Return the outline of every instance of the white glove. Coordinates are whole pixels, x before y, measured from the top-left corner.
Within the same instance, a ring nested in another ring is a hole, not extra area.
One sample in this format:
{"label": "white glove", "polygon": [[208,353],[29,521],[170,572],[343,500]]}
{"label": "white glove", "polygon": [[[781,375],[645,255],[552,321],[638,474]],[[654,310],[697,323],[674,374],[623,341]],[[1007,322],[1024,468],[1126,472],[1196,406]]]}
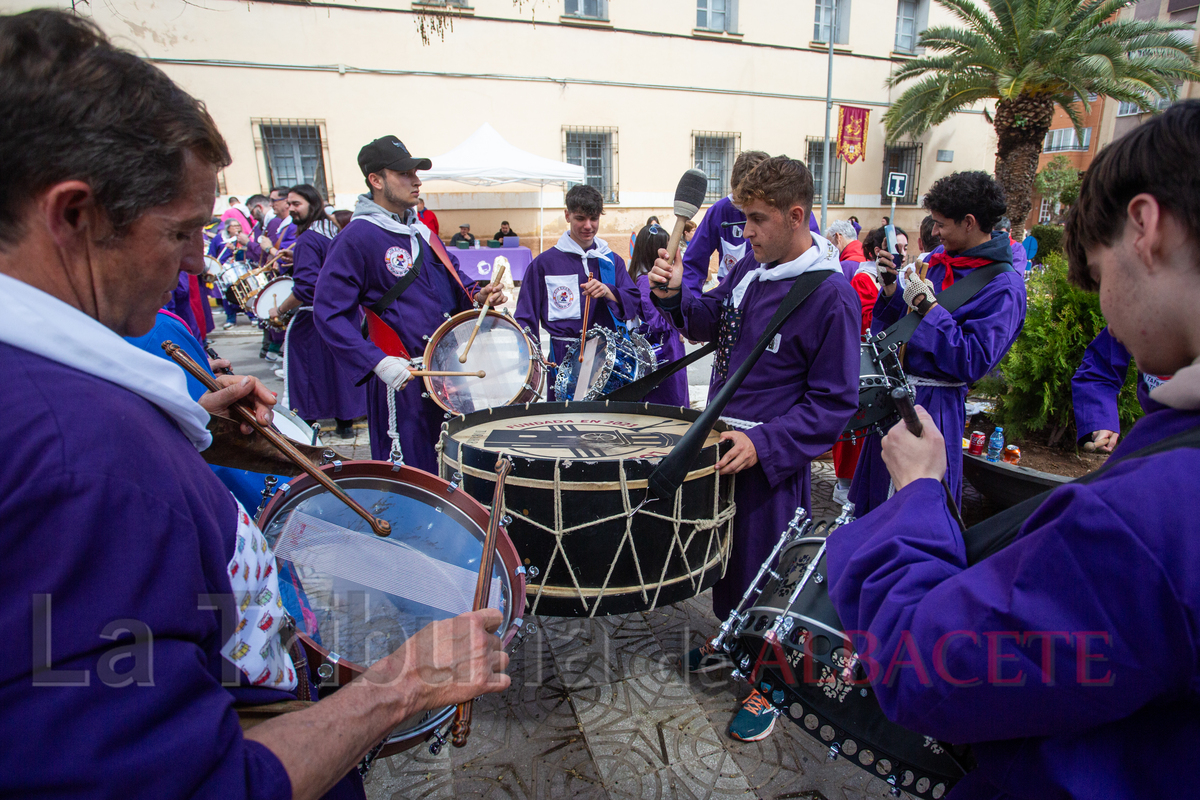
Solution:
{"label": "white glove", "polygon": [[904,288],[903,299],[906,305],[915,311],[917,307],[915,299],[922,296],[932,302],[936,301],[936,290],[934,286],[929,280],[920,278],[915,272],[907,272],[905,276],[906,283]]}
{"label": "white glove", "polygon": [[373,368],[373,372],[394,391],[401,391],[412,377],[409,370],[413,363],[409,361],[399,357],[388,356],[383,359]]}

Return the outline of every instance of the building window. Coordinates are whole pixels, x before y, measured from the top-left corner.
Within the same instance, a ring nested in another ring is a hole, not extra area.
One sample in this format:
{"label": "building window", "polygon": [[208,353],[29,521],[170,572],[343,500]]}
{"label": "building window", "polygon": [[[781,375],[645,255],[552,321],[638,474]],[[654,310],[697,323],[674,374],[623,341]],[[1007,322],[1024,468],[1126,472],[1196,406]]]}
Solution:
{"label": "building window", "polygon": [[898,4],[894,48],[897,52],[908,53],[915,53],[917,38],[917,26],[918,0],[899,0]]}
{"label": "building window", "polygon": [[[823,190],[824,137],[808,137],[806,141],[807,147],[807,164],[813,176],[814,182],[814,205],[819,205]],[[831,159],[830,168],[830,186],[828,200],[830,205],[839,205],[845,203],[845,185],[843,165],[842,159],[836,157],[836,138],[830,138],[829,151]]]}
{"label": "building window", "polygon": [[325,199],[331,198],[332,186],[326,172],[327,144],[324,134],[324,122],[315,120],[294,120],[260,119],[251,121],[257,134],[256,148],[262,152],[266,187],[312,184]]}
{"label": "building window", "polygon": [[564,15],[591,19],[608,20],[608,0],[564,0]]}
{"label": "building window", "polygon": [[1136,102],[1121,101],[1118,106],[1117,116],[1126,116],[1137,115],[1141,113],[1141,108]]}
{"label": "building window", "polygon": [[1038,217],[1039,224],[1046,224],[1051,220],[1053,212],[1053,203],[1047,198],[1042,198],[1040,203]]}
{"label": "building window", "polygon": [[733,33],[737,31],[737,20],[738,0],[697,0],[697,28],[703,30],[726,32]]}
{"label": "building window", "polygon": [[919,184],[923,145],[919,143],[905,143],[885,147],[881,187],[881,202],[890,203],[891,199],[886,196],[889,173],[896,172],[904,173],[908,176],[907,185],[907,194],[895,201],[900,205],[916,205],[919,194]]}
{"label": "building window", "polygon": [[829,43],[829,32],[835,4],[837,8],[835,35],[833,40],[835,44],[847,44],[851,1],[847,0],[816,0],[814,32],[814,42]]}
{"label": "building window", "polygon": [[585,167],[585,182],[597,188],[607,203],[617,203],[618,190],[617,173],[617,128],[571,127],[564,127],[564,159],[569,163]]}
{"label": "building window", "polygon": [[708,176],[708,189],[705,200],[712,202],[726,195],[729,191],[732,165],[740,149],[740,134],[735,133],[704,131],[692,131],[693,151],[693,164]]}
{"label": "building window", "polygon": [[1065,128],[1048,131],[1045,139],[1043,148],[1043,152],[1068,151],[1087,151],[1090,145],[1091,133],[1091,128],[1083,129],[1081,139],[1074,128]]}

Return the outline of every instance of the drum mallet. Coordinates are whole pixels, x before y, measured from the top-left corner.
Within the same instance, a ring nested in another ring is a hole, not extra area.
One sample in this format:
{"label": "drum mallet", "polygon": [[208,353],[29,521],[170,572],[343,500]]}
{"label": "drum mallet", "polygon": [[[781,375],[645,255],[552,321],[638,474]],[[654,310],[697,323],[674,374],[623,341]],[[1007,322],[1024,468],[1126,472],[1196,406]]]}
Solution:
{"label": "drum mallet", "polygon": [[[489,302],[484,302],[471,334],[464,348],[463,352],[458,358],[459,362],[465,364],[472,345],[491,306]],[[496,266],[492,281],[489,286],[493,288],[500,286],[508,261],[501,256],[496,258]]]}
{"label": "drum mallet", "polygon": [[[906,388],[902,387],[896,387],[891,391],[890,395],[908,431],[919,438],[923,435],[923,425],[917,414],[913,400]],[[961,532],[965,532],[966,528],[959,511],[954,501],[945,477],[941,481],[945,494],[948,507]]]}
{"label": "drum mallet", "polygon": [[[689,169],[681,177],[675,193],[673,210],[675,217],[675,223],[667,245],[667,261],[673,264],[687,222],[697,214],[704,202],[708,189],[708,177],[703,171],[696,169]],[[658,288],[666,289],[666,284],[658,284]]]}
{"label": "drum mallet", "polygon": [[[242,399],[228,407],[232,412],[271,443],[286,457],[369,523],[375,534],[382,537],[390,536],[391,530],[390,523],[373,515],[350,497],[326,474],[314,465],[282,434],[272,426],[262,424],[256,417],[253,409]],[[217,392],[223,388],[180,347],[168,340],[162,343],[163,350],[175,361],[210,391]]]}

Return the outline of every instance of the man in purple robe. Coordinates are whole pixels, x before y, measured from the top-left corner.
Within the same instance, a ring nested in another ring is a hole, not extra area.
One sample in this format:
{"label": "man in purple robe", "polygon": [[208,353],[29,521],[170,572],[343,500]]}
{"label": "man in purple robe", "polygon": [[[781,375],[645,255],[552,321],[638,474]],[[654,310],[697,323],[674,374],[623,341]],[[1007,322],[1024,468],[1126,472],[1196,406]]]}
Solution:
{"label": "man in purple robe", "polygon": [[[947,252],[933,255],[924,281],[912,269],[906,271],[904,284],[898,283],[890,254],[881,250],[877,261],[884,283],[874,308],[871,330],[875,334],[898,321],[906,312],[923,315],[907,344],[904,366],[910,382],[916,386],[916,399],[935,419],[940,430],[945,431],[948,468],[947,481],[956,504],[961,497],[962,463],[960,436],[965,424],[964,404],[969,386],[995,367],[1015,340],[1023,324],[1026,308],[1025,285],[1021,273],[1003,272],[952,313],[937,304],[934,295],[966,277],[971,270],[996,262],[1011,264],[1012,251],[1006,234],[991,234],[1006,206],[1002,188],[985,172],[961,172],[937,180],[925,196],[924,204],[934,221],[933,232],[941,238]],[[860,456],[848,497],[861,515],[880,505],[889,495],[889,475],[881,457],[879,436],[870,434]]]}
{"label": "man in purple robe", "polygon": [[[753,252],[738,262],[719,286],[701,296],[683,282],[683,266],[667,264],[664,249],[650,274],[651,284],[669,284],[667,289],[654,289],[655,303],[670,315],[687,338],[719,342],[708,396],[712,398],[750,354],[797,277],[809,271],[832,272],[790,316],[732,398],[721,419],[734,429],[720,436],[734,444],[717,465],[722,474],[737,473],[732,548],[725,575],[713,588],[714,613],[722,620],[734,608],[798,506],[810,508],[810,461],[828,450],[857,408],[860,302],[840,268],[837,249],[808,228],[814,191],[812,175],[802,162],[779,156],[765,160],[745,174],[734,195],[747,217],[745,235]],[[776,719],[761,696],[754,692],[730,725],[730,735],[747,742],[767,737]],[[710,671],[730,663],[710,642],[688,654],[686,667],[693,672]]]}
{"label": "man in purple robe", "polygon": [[[1091,443],[1098,452],[1111,453],[1118,443],[1120,432],[1118,397],[1124,384],[1131,359],[1129,351],[1112,334],[1107,325],[1087,347],[1080,365],[1072,379],[1072,402],[1077,431],[1077,441]],[[1149,397],[1149,392],[1169,378],[1148,375],[1138,370],[1137,397],[1144,412],[1149,413],[1161,407]]]}
{"label": "man in purple robe", "polygon": [[[472,307],[472,288],[454,260],[446,266],[434,249],[442,245],[418,219],[416,208],[421,182],[416,171],[431,168],[429,159],[412,157],[399,138],[386,135],[361,148],[358,161],[371,191],[359,196],[352,219],[331,244],[317,281],[313,304],[317,330],[357,385],[367,383],[367,410],[372,456],[375,460],[402,459],[407,465],[438,474],[436,447],[444,412],[433,400],[423,396],[423,382],[410,380],[411,358],[423,355],[425,341],[449,316]],[[398,335],[406,354],[389,353],[362,335],[362,308],[374,305],[414,268],[417,274],[399,296],[377,316]],[[506,301],[501,291],[486,285],[473,296],[476,302],[496,305]]]}
{"label": "man in purple robe", "polygon": [[294,245],[297,235],[297,228],[289,213],[287,203],[288,187],[275,187],[270,190],[269,202],[270,214],[261,220],[252,235],[239,238],[239,242],[246,247],[249,260],[256,266],[262,266],[274,260],[281,273],[288,273],[291,264],[290,250]]}
{"label": "man in purple robe", "polygon": [[[499,613],[479,612],[432,625],[374,665],[365,677],[307,709],[275,717],[243,733],[234,706],[292,700],[303,679],[280,642],[279,586],[271,551],[256,525],[204,463],[210,413],[226,414],[235,400],[250,401],[260,422],[268,422],[274,398],[252,378],[220,377],[221,390],[191,399],[180,367],[136,348],[120,337],[145,335],[181,274],[203,272],[203,227],[210,217],[218,169],[231,163],[228,149],[204,107],[154,66],[112,46],[92,22],[68,13],[41,9],[0,20],[0,295],[0,432],[8,463],[0,478],[0,618],[10,635],[0,669],[0,768],[4,794],[16,797],[217,797],[221,798],[364,797],[354,764],[405,717],[506,686],[498,637]],[[132,87],[137,102],[112,86]]]}
{"label": "man in purple robe", "polygon": [[321,419],[335,419],[335,435],[343,439],[353,437],[352,420],[366,414],[366,391],[342,365],[334,352],[327,346],[317,330],[312,311],[315,287],[326,256],[338,232],[337,226],[325,211],[321,198],[314,186],[302,184],[290,188],[287,195],[289,211],[299,231],[294,248],[292,293],[281,302],[274,316],[294,312],[286,332],[284,354],[284,372],[287,385],[287,402],[309,426]]}
{"label": "man in purple robe", "polygon": [[596,188],[587,184],[579,184],[567,192],[565,215],[568,227],[554,247],[542,253],[532,261],[523,278],[515,315],[518,325],[528,328],[536,342],[540,336],[541,327],[545,327],[550,336],[553,362],[564,363],[567,348],[572,342],[579,343],[583,330],[583,309],[588,306],[588,327],[602,326],[616,332],[623,331],[625,322],[638,316],[640,296],[636,285],[627,272],[624,260],[610,249],[607,243],[596,236],[603,211],[603,197]]}
{"label": "man in purple robe", "polygon": [[[873,649],[867,668],[880,706],[890,719],[921,734],[971,747],[979,767],[961,779],[949,798],[1151,798],[1191,796],[1195,782],[1193,758],[1200,735],[1200,634],[1195,623],[1200,602],[1200,521],[1196,516],[1200,454],[1194,437],[1200,422],[1200,231],[1200,102],[1185,99],[1104,149],[1089,168],[1065,228],[1070,280],[1081,288],[1097,291],[1113,336],[1126,346],[1144,370],[1175,377],[1149,394],[1163,407],[1140,419],[1114,453],[1105,472],[1086,484],[1074,483],[1057,488],[1021,522],[1014,520],[1010,545],[968,564],[964,537],[950,515],[940,478],[948,471],[942,437],[929,413],[918,409],[925,430],[919,439],[899,424],[884,438],[884,454],[897,493],[865,517],[830,534],[827,553],[830,594],[845,629]],[[1190,430],[1191,442],[1162,440]],[[1151,455],[1138,452],[1155,443],[1165,448]]]}

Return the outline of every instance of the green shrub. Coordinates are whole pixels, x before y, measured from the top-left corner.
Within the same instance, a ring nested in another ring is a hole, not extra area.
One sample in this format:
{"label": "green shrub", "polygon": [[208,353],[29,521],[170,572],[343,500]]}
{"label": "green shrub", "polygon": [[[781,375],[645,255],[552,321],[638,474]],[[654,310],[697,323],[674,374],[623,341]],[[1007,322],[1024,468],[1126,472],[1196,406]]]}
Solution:
{"label": "green shrub", "polygon": [[1044,262],[1050,254],[1064,255],[1063,245],[1064,229],[1062,225],[1035,225],[1030,232],[1038,241],[1037,258]]}
{"label": "green shrub", "polygon": [[[1074,432],[1071,380],[1088,345],[1106,324],[1101,312],[1097,295],[1079,290],[1067,283],[1066,260],[1058,255],[1049,255],[1044,269],[1035,270],[1027,282],[1028,299],[1027,314],[1022,332],[1000,364],[998,377],[989,377],[979,383],[978,390],[995,398],[994,420],[1005,427],[1011,438],[1040,438],[1052,446],[1060,443],[1068,432]],[[1119,414],[1122,428],[1126,429],[1143,414],[1136,398],[1136,368],[1131,365],[1119,398]],[[1071,436],[1066,441],[1074,444],[1076,437]]]}

